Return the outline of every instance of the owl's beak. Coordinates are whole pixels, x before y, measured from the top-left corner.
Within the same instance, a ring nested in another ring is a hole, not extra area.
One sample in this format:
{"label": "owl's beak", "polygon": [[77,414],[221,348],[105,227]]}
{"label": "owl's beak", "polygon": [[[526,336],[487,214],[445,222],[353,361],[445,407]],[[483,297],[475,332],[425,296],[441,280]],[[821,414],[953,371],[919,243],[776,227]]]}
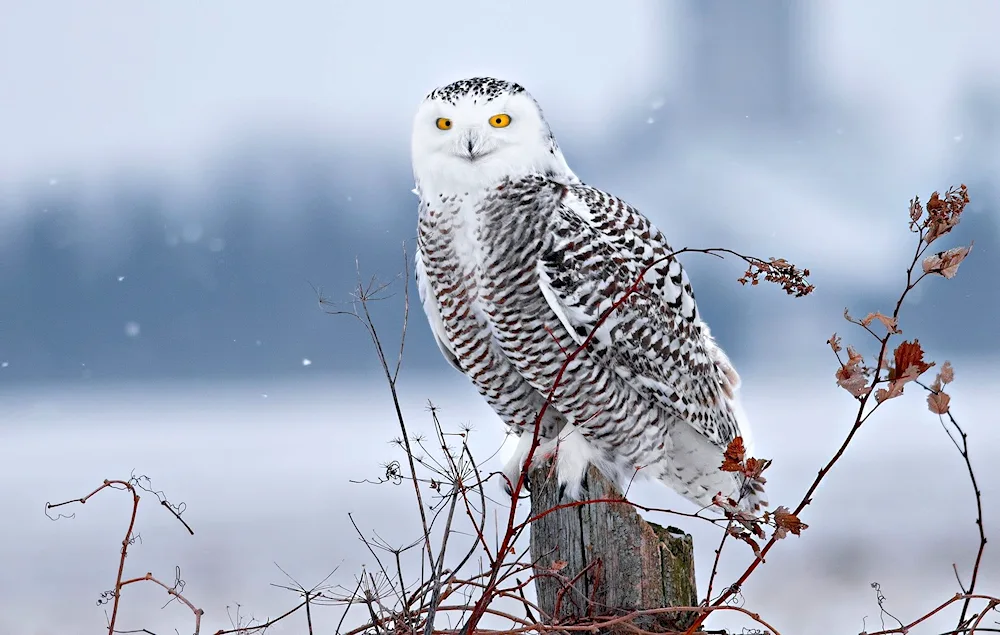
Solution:
{"label": "owl's beak", "polygon": [[465,132],[460,140],[461,157],[473,162],[489,154],[491,151],[485,148],[484,138],[476,129],[470,129]]}

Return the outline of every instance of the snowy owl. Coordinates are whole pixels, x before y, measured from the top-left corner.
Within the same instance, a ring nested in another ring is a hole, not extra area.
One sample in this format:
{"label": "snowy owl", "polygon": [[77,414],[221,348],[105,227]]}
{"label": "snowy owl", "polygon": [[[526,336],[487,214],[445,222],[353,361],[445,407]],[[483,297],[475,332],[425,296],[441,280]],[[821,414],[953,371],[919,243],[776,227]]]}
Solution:
{"label": "snowy owl", "polygon": [[[749,449],[749,434],[738,400],[739,376],[699,315],[688,278],[660,231],[635,209],[613,195],[582,183],[568,165],[538,104],[519,84],[492,78],[461,80],[429,92],[417,111],[412,130],[412,166],[419,200],[416,275],[422,305],[444,358],[467,376],[520,440],[503,473],[515,484],[530,449],[534,422],[569,354],[586,342],[585,348],[568,364],[541,422],[535,459],[555,454],[557,481],[565,497],[580,499],[585,471],[590,463],[621,485],[637,475],[660,480],[697,505],[709,506],[717,493],[739,499],[751,511],[765,504],[760,487],[720,468],[726,445],[739,434]],[[633,294],[601,324],[600,319],[648,269]]]}

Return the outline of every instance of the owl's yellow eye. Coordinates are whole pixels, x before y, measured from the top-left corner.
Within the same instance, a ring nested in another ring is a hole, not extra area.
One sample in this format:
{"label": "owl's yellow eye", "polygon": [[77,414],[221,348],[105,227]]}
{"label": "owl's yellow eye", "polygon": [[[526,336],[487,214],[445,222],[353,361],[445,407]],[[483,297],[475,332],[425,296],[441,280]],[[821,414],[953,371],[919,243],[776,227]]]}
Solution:
{"label": "owl's yellow eye", "polygon": [[511,120],[510,116],[506,114],[496,114],[489,119],[490,125],[496,128],[502,128],[506,127],[510,124]]}
{"label": "owl's yellow eye", "polygon": [[452,126],[452,122],[450,119],[441,117],[436,120],[436,127],[441,130],[449,130]]}

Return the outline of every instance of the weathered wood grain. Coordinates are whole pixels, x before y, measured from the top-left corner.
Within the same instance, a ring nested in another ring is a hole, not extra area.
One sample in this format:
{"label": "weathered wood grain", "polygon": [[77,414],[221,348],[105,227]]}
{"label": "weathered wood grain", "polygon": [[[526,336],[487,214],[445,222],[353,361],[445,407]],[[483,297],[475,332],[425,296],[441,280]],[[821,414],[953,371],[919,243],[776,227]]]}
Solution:
{"label": "weathered wood grain", "polygon": [[[674,527],[663,527],[647,522],[627,503],[593,503],[554,511],[534,522],[530,530],[530,549],[535,568],[538,605],[551,621],[561,623],[600,616],[629,614],[637,609],[697,605],[692,538]],[[551,465],[547,463],[529,473],[532,517],[568,501],[561,499],[554,476],[548,477]],[[689,613],[639,617],[634,623],[645,631],[662,632],[686,628],[695,618]],[[585,478],[586,499],[621,499],[622,495],[614,485],[591,466]]]}

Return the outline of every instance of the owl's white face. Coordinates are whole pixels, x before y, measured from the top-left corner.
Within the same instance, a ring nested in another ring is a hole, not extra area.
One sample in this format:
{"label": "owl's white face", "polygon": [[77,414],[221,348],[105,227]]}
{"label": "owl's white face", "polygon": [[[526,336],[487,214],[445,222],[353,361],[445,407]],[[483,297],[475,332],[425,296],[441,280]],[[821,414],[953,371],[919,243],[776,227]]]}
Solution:
{"label": "owl's white face", "polygon": [[520,86],[499,80],[481,78],[460,81],[434,91],[422,102],[414,120],[411,151],[414,174],[419,189],[425,194],[462,192],[486,187],[506,177],[514,177],[537,172],[563,176],[572,175],[536,102]]}

